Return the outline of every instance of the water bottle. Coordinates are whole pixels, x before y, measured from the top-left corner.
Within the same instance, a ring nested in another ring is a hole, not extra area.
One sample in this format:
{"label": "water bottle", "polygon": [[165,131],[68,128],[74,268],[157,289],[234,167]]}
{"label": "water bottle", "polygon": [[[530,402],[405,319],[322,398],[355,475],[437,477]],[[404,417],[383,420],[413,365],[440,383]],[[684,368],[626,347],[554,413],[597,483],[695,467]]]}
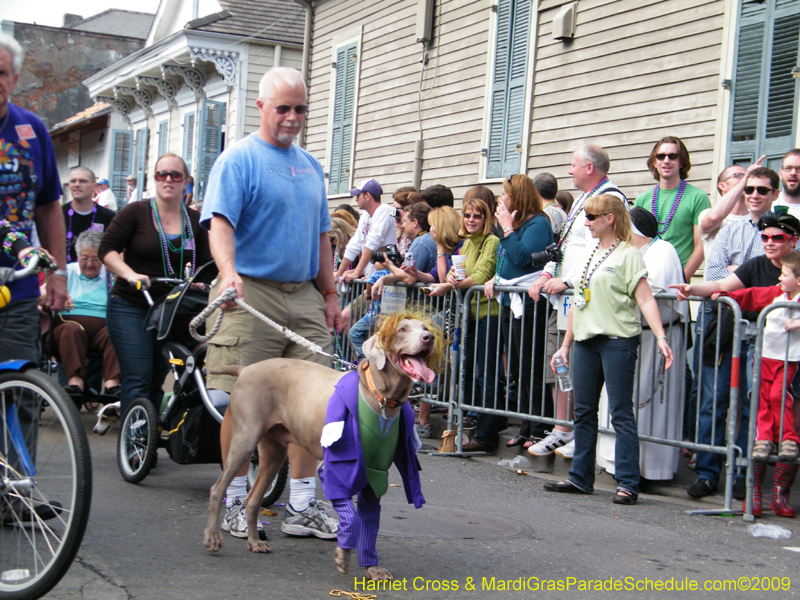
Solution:
{"label": "water bottle", "polygon": [[567,392],[573,390],[573,384],[566,365],[560,355],[555,355],[554,364],[556,371],[556,373],[561,391]]}
{"label": "water bottle", "polygon": [[414,267],[415,265],[415,260],[411,252],[407,252],[406,256],[405,257],[405,265],[410,267]]}

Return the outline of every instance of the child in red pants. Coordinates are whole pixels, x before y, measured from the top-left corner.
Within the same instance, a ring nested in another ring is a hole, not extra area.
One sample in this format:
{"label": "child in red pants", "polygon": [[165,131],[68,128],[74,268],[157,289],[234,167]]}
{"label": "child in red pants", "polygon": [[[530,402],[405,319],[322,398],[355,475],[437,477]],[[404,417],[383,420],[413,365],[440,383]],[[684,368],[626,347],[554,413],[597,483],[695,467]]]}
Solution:
{"label": "child in red pants", "polygon": [[[793,252],[781,260],[780,286],[741,289],[726,294],[738,302],[742,310],[760,310],[774,302],[798,302],[798,309],[776,309],[767,315],[763,338],[757,436],[752,457],[754,461],[763,462],[767,461],[772,451],[779,448],[778,461],[787,462],[796,459],[800,448],[800,438],[795,430],[793,412],[792,380],[797,370],[800,357],[800,319],[800,307],[800,253]],[[784,379],[787,383],[787,393],[783,404],[783,391]],[[786,361],[788,343],[788,363]],[[723,294],[714,294],[715,298]]]}

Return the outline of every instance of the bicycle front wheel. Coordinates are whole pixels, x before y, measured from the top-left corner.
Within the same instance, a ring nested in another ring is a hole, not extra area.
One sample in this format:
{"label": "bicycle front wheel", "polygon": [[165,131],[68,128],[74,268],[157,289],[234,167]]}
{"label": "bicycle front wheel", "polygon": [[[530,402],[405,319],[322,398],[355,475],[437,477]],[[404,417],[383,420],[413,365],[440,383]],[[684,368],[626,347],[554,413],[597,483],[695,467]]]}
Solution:
{"label": "bicycle front wheel", "polygon": [[42,373],[34,370],[0,373],[0,599],[32,599],[40,597],[53,588],[68,570],[79,548],[88,521],[91,501],[92,477],[90,451],[84,427],[74,404],[63,390]]}

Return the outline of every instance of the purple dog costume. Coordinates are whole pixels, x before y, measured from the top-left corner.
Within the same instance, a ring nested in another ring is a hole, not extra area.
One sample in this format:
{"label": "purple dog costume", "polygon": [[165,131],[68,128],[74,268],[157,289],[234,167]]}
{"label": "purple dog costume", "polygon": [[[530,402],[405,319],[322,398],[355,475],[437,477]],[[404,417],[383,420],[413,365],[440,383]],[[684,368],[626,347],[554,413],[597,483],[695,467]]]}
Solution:
{"label": "purple dog costume", "polygon": [[[380,519],[380,501],[369,484],[361,446],[358,416],[358,371],[343,376],[338,383],[328,405],[326,415],[326,427],[323,433],[323,448],[324,460],[319,472],[326,498],[331,501],[340,518],[337,540],[339,548],[351,550],[358,548],[359,566],[366,567],[378,565],[376,542]],[[414,441],[414,411],[408,403],[403,403],[399,415],[399,436],[394,462],[400,472],[408,502],[419,508],[424,504],[419,474],[420,466],[416,456]],[[336,424],[343,424],[341,436],[326,447],[325,436],[331,424],[336,431]],[[357,515],[353,508],[352,497],[358,493]]]}

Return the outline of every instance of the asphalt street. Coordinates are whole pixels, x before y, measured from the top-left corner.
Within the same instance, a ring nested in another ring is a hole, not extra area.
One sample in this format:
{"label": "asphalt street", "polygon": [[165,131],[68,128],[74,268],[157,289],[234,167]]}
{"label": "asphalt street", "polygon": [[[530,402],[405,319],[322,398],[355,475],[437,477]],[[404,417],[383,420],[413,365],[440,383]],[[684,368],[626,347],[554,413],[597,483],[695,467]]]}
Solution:
{"label": "asphalt street", "polygon": [[[421,455],[423,491],[428,504],[419,511],[407,504],[401,487],[391,487],[383,500],[383,523],[377,546],[382,564],[394,574],[396,589],[366,589],[358,566],[350,576],[338,574],[333,561],[335,542],[284,536],[280,531],[281,506],[273,507],[279,516],[262,516],[274,552],[262,556],[248,552],[245,541],[225,535],[222,551],[211,555],[203,546],[209,488],[221,471],[216,465],[182,466],[172,463],[161,449],[158,467],[139,485],[126,484],[117,471],[115,449],[118,427],[104,437],[90,433],[94,474],[94,491],[91,519],[76,563],[47,599],[143,599],[268,598],[273,599],[328,598],[342,591],[364,595],[347,597],[385,599],[418,598],[432,599],[579,598],[791,598],[800,590],[800,521],[769,516],[757,521],[786,527],[794,533],[788,541],[753,537],[740,517],[689,516],[683,512],[697,505],[687,499],[644,494],[635,507],[612,504],[612,490],[606,483],[591,496],[557,495],[543,491],[542,483],[555,475],[522,474],[497,466],[497,458],[467,459]],[[393,468],[389,482],[400,484],[399,474]],[[84,413],[87,428],[94,419]],[[726,590],[703,590],[706,585]]]}

